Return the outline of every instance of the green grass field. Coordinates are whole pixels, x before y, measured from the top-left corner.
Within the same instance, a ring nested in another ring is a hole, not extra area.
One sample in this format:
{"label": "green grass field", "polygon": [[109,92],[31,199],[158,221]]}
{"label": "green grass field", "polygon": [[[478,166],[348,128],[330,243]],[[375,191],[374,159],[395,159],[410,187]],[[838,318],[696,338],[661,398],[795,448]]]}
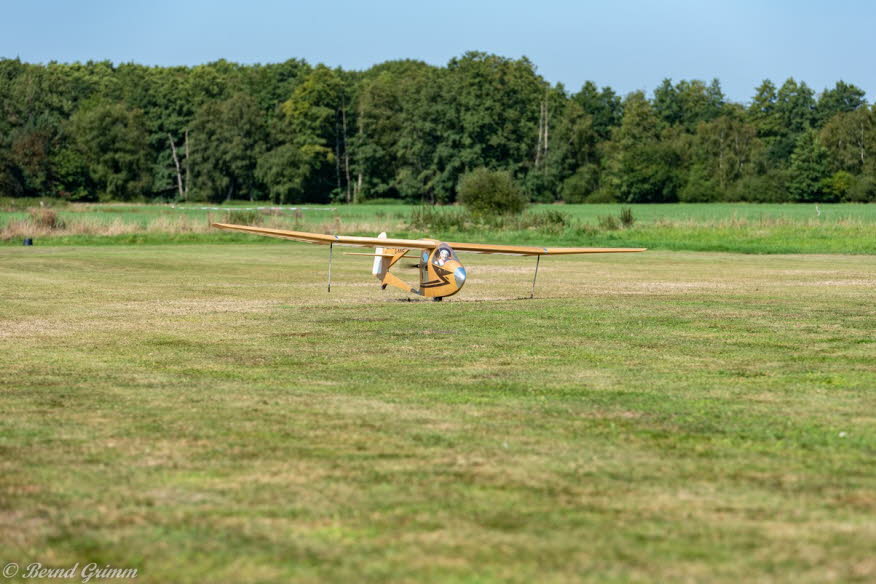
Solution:
{"label": "green grass field", "polygon": [[544,258],[534,301],[528,298],[533,258],[465,255],[470,278],[460,295],[442,303],[413,301],[392,288],[381,292],[365,258],[335,254],[333,292],[325,293],[326,249],[312,245],[260,242],[243,245],[0,247],[0,561],[64,566],[89,562],[139,568],[138,582],[579,582],[871,582],[876,580],[876,307],[876,255],[755,255],[662,251],[616,256]]}
{"label": "green grass field", "polygon": [[93,245],[208,243],[239,243],[260,242],[255,238],[210,230],[210,222],[247,222],[253,218],[268,227],[370,236],[384,230],[398,237],[436,237],[451,241],[461,240],[554,245],[631,246],[664,250],[757,253],[815,253],[876,254],[876,205],[848,204],[820,205],[684,204],[631,206],[636,222],[627,228],[605,228],[604,219],[617,217],[622,205],[534,205],[529,212],[539,214],[555,210],[567,216],[569,225],[559,228],[505,230],[501,232],[477,227],[462,229],[413,229],[409,223],[412,206],[394,205],[305,206],[298,210],[257,211],[254,207],[271,205],[263,202],[218,207],[191,204],[178,206],[121,204],[69,205],[56,209],[64,228],[47,229],[32,225],[26,209],[0,204],[0,244],[19,245],[24,237],[34,237],[39,245]]}

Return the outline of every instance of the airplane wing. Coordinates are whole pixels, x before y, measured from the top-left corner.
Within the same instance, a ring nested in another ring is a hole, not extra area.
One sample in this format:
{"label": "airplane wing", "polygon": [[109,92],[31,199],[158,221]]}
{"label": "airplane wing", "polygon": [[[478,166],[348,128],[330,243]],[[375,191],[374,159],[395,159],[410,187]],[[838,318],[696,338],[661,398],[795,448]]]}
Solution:
{"label": "airplane wing", "polygon": [[366,247],[380,247],[420,249],[433,249],[441,242],[422,239],[417,240],[403,239],[333,235],[263,228],[241,225],[213,223],[212,226],[218,228],[292,240],[326,245],[330,244]]}
{"label": "airplane wing", "polygon": [[[312,243],[369,247],[384,247],[402,249],[421,249],[432,250],[442,242],[431,239],[403,239],[333,235],[263,228],[241,225],[215,223],[211,225],[217,228]],[[480,244],[453,242],[444,242],[456,251],[492,254],[523,255],[529,256],[601,253],[645,252],[646,248],[597,248],[575,247],[549,247],[506,245]]]}
{"label": "airplane wing", "polygon": [[647,248],[612,248],[556,247],[523,246],[509,245],[479,244],[452,242],[445,242],[456,251],[493,254],[522,255],[556,255],[602,253],[613,253],[644,252]]}

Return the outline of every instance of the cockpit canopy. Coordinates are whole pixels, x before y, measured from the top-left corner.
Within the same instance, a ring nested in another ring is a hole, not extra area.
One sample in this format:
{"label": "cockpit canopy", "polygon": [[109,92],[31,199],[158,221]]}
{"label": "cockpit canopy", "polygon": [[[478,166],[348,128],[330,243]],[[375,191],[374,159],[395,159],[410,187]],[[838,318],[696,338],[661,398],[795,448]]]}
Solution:
{"label": "cockpit canopy", "polygon": [[459,259],[453,249],[446,244],[442,244],[435,248],[432,253],[429,261],[435,266],[442,267],[448,262],[452,261],[459,262]]}

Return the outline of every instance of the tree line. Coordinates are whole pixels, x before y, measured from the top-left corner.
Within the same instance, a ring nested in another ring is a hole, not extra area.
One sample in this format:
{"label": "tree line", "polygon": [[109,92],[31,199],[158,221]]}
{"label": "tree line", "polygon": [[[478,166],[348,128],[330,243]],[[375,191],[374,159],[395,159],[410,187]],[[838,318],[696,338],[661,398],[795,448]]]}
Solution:
{"label": "tree line", "polygon": [[756,88],[749,104],[733,103],[724,96],[719,81],[665,80],[649,96],[639,90],[623,97],[588,80],[576,93],[542,79],[531,61],[469,51],[441,68],[410,59],[383,63],[364,71],[344,71],[293,59],[282,63],[243,65],[222,60],[193,67],[155,67],[107,62],[28,64],[16,59],[0,59],[0,196],[23,197],[46,196],[78,201],[111,200],[178,200],[187,201],[268,200],[278,203],[362,202],[383,198],[445,204],[456,200],[459,178],[480,167],[509,173],[532,201],[653,203],[722,201],[817,202],[876,200],[876,109],[867,104],[864,90],[841,81],[819,93],[790,77],[779,86],[766,79]]}

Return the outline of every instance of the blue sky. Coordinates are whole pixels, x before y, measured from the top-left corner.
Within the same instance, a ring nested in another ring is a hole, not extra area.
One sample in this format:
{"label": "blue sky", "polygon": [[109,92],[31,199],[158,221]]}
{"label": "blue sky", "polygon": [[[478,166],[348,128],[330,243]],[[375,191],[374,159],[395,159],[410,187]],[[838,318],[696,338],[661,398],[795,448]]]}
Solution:
{"label": "blue sky", "polygon": [[6,2],[0,27],[0,57],[18,57],[28,62],[105,60],[160,65],[193,65],[223,58],[243,63],[274,62],[297,58],[360,70],[389,59],[416,58],[439,66],[471,49],[513,57],[528,56],[546,79],[575,92],[588,79],[624,94],[639,88],[651,92],[666,76],[675,80],[719,78],[729,99],[747,102],[762,79],[769,78],[778,84],[790,76],[806,81],[817,93],[841,79],[863,88],[872,101],[876,87],[876,68],[872,63],[872,30],[876,24],[876,1],[739,0],[722,2],[679,0],[606,2],[445,0],[439,2],[395,1],[325,2],[154,0],[148,2],[92,0]]}

